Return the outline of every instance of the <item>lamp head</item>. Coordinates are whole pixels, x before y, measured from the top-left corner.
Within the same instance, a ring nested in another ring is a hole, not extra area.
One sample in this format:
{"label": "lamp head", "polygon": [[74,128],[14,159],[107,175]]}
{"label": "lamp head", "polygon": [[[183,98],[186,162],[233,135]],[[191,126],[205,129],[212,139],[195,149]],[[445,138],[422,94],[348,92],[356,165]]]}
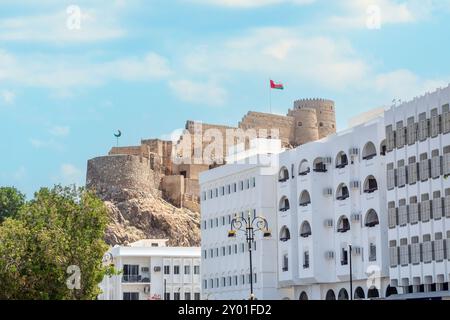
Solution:
{"label": "lamp head", "polygon": [[263,232],[263,236],[264,238],[268,238],[272,236],[271,234],[271,230],[269,229],[265,229]]}

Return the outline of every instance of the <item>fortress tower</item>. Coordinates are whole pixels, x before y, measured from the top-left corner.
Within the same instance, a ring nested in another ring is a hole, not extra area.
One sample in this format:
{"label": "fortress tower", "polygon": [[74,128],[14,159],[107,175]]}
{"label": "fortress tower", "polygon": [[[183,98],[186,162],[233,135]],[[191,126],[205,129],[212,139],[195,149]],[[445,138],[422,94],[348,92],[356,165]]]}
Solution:
{"label": "fortress tower", "polygon": [[336,132],[335,106],[334,101],[331,100],[315,98],[316,99],[302,99],[294,102],[294,109],[288,111],[288,116],[295,118],[295,125],[293,145],[299,145],[326,137]]}

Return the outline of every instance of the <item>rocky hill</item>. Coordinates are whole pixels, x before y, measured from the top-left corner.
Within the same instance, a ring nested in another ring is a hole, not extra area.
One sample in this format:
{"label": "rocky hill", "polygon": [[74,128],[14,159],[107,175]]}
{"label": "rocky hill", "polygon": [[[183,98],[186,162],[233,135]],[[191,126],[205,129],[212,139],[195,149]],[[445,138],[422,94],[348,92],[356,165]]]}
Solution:
{"label": "rocky hill", "polygon": [[200,246],[200,235],[199,224],[200,214],[183,208],[177,208],[165,201],[161,198],[145,192],[126,189],[121,190],[111,191],[99,195],[104,201],[110,213],[111,221],[106,234],[106,240],[110,245],[131,243],[138,240],[154,238],[163,239],[169,239],[169,245],[174,246]]}
{"label": "rocky hill", "polygon": [[117,244],[121,245],[144,239],[169,239],[168,246],[200,246],[200,214],[184,208],[178,208],[163,199],[161,193],[156,186],[160,178],[156,173],[149,169],[148,160],[133,156],[111,156],[95,158],[88,161],[86,185],[89,189],[94,190],[104,202],[110,214],[111,220],[107,230],[106,239],[107,243],[111,245]]}

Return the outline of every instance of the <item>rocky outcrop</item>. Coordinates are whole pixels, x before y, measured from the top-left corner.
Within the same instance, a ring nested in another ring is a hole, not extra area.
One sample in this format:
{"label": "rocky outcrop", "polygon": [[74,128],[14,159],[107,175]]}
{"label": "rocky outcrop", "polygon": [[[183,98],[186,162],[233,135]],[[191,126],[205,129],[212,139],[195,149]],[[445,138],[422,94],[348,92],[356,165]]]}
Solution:
{"label": "rocky outcrop", "polygon": [[99,194],[109,211],[111,220],[107,230],[106,237],[107,243],[111,245],[120,244],[126,244],[143,239],[149,239],[153,238],[164,239],[169,239],[168,245],[173,246],[200,246],[200,214],[187,209],[175,207],[161,198],[145,192],[128,189],[116,189]]}
{"label": "rocky outcrop", "polygon": [[[107,229],[106,238],[107,243],[111,245],[122,245],[144,239],[169,239],[168,246],[200,246],[200,214],[185,208],[178,208],[163,199],[162,194],[158,189],[161,179],[160,174],[152,170],[149,159],[133,155],[110,155],[89,160],[87,166],[86,187],[95,191],[104,202],[110,214],[111,221]],[[195,211],[195,206],[188,207]]]}

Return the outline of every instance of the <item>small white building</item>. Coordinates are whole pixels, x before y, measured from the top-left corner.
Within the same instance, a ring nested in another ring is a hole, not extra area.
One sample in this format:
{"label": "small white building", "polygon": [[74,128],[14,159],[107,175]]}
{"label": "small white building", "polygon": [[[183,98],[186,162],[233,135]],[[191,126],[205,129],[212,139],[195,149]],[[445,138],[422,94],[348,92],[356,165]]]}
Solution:
{"label": "small white building", "polygon": [[[388,283],[387,224],[385,202],[384,144],[383,142],[384,124],[382,116],[368,122],[319,140],[282,153],[280,159],[277,189],[278,253],[278,270],[280,287],[290,288],[290,294],[285,298],[305,300],[309,299],[318,300],[351,299],[350,294],[356,299],[384,297]],[[352,293],[350,289],[350,261],[352,269]],[[353,251],[350,256],[350,245]]]}
{"label": "small white building", "polygon": [[167,240],[142,240],[126,246],[116,246],[110,249],[105,256],[114,266],[116,270],[121,271],[119,275],[104,278],[100,285],[103,292],[99,297],[100,300],[201,300],[200,273],[200,257],[201,249],[197,247],[166,247]]}
{"label": "small white building", "polygon": [[[254,293],[257,299],[279,299],[277,276],[277,260],[275,259],[277,250],[277,240],[276,227],[277,223],[276,192],[277,155],[281,150],[281,142],[276,140],[255,139],[252,143],[252,150],[229,156],[228,161],[233,163],[200,173],[201,202],[202,274],[202,291],[205,299],[214,300],[237,300],[248,299],[250,295],[250,273],[253,273]],[[248,247],[244,233],[238,233],[236,238],[229,238],[228,233],[232,220],[236,215],[247,218],[249,211],[252,219],[256,216],[263,216],[267,221],[272,233],[272,238],[263,238],[263,232],[257,232],[253,250],[253,271],[249,267],[249,258]],[[236,148],[235,152],[239,152],[240,148]]]}
{"label": "small white building", "polygon": [[441,296],[449,295],[450,269],[450,189],[450,109],[450,86],[414,99],[413,100],[391,108],[385,112],[387,147],[386,161],[387,179],[388,233],[389,242],[391,285],[397,288],[398,293],[412,297]]}

